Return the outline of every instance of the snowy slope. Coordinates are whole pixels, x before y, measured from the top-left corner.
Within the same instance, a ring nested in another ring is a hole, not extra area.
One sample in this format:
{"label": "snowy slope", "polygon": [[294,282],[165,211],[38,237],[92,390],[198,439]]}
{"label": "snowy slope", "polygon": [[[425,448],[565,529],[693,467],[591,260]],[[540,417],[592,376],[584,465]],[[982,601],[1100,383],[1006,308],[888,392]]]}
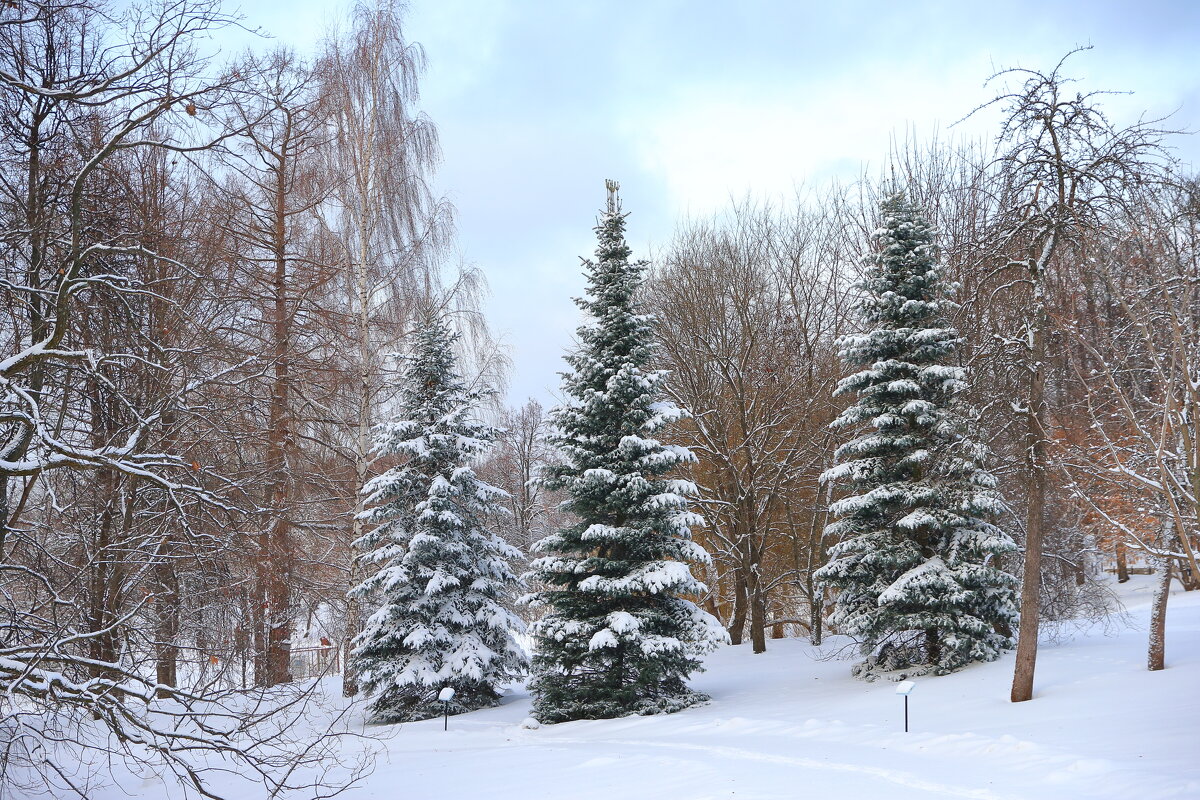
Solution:
{"label": "snowy slope", "polygon": [[[528,696],[516,691],[501,707],[452,718],[447,733],[439,720],[368,729],[384,737],[373,776],[343,796],[348,799],[519,798],[699,800],[703,798],[964,798],[1016,800],[1094,798],[1200,798],[1200,595],[1174,594],[1168,614],[1168,669],[1150,674],[1144,667],[1150,583],[1144,578],[1126,589],[1128,620],[1107,635],[1102,625],[1063,643],[1045,643],[1039,655],[1036,699],[1020,705],[1007,702],[1012,656],[946,677],[920,679],[911,699],[911,733],[903,734],[903,704],[892,683],[852,680],[846,660],[826,659],[801,640],[770,641],[768,653],[756,656],[745,646],[724,648],[708,659],[709,670],[694,682],[714,699],[704,706],[669,716],[565,723],[533,730],[518,727],[530,709]],[[165,788],[144,782],[137,796],[164,797]],[[261,790],[243,790],[239,798],[260,798]],[[831,655],[838,641],[822,650]]]}

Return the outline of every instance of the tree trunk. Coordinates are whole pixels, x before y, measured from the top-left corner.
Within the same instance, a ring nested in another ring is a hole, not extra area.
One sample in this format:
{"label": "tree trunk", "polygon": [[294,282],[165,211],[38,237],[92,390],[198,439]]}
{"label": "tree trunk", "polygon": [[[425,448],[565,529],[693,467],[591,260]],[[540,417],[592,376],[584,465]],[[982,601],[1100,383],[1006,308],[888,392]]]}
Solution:
{"label": "tree trunk", "polygon": [[[155,646],[156,668],[156,681],[159,687],[178,687],[177,675],[178,639],[180,624],[180,603],[178,579],[175,569],[170,548],[165,548],[162,560],[155,568],[157,588],[154,599],[158,620]],[[158,697],[169,697],[171,693],[164,688],[156,689]]]}
{"label": "tree trunk", "polygon": [[[88,639],[89,657],[95,662],[110,664],[117,662],[119,649],[119,633],[113,628],[120,614],[119,598],[123,579],[120,552],[133,517],[128,512],[118,521],[121,490],[118,474],[113,468],[101,468],[97,473],[94,486],[98,513],[97,533],[91,558],[88,621],[90,631],[95,632]],[[92,442],[96,450],[106,446],[111,438],[113,428],[112,409],[101,399],[100,388],[93,380],[91,384]],[[98,663],[89,668],[94,677],[107,676],[112,672]]]}
{"label": "tree trunk", "polygon": [[734,584],[733,607],[730,624],[728,628],[731,644],[738,645],[742,643],[747,614],[747,587],[744,569],[739,565],[735,571]]}
{"label": "tree trunk", "polygon": [[[716,575],[715,579],[708,583],[710,589],[703,602],[704,607],[706,611],[719,621],[722,619],[722,613],[716,599],[719,593],[720,577],[713,568],[712,575]],[[712,587],[716,587],[715,591]]]}
{"label": "tree trunk", "polygon": [[88,638],[88,656],[94,663],[89,667],[92,677],[102,677],[110,673],[102,664],[112,663],[116,656],[116,645],[113,630],[107,630],[115,621],[112,612],[113,604],[109,594],[113,564],[113,521],[114,513],[111,505],[115,500],[115,483],[111,469],[102,469],[96,483],[100,489],[99,496],[104,505],[100,515],[92,563],[90,565],[90,581],[88,623],[89,631],[98,632]]}
{"label": "tree trunk", "polygon": [[[371,233],[372,227],[369,176],[373,168],[373,139],[357,143],[366,147],[359,167],[357,200],[359,204],[356,224],[358,236],[357,259],[353,265],[358,315],[357,341],[359,362],[357,422],[355,436],[355,475],[357,492],[351,529],[349,584],[352,589],[363,580],[361,565],[354,552],[353,543],[364,535],[365,529],[361,515],[365,509],[365,499],[361,491],[367,480],[370,463],[370,424],[373,396],[373,376],[368,258],[371,254]],[[348,597],[346,619],[346,657],[343,667],[343,696],[354,697],[359,691],[357,664],[350,656],[351,644],[361,629],[361,608],[358,600]]]}
{"label": "tree trunk", "polygon": [[762,585],[759,566],[756,562],[750,571],[750,578],[747,584],[750,606],[752,651],[757,654],[766,651],[766,629],[767,625],[766,600]]}
{"label": "tree trunk", "polygon": [[1127,562],[1127,549],[1125,543],[1122,539],[1118,539],[1116,543],[1115,550],[1117,574],[1118,583],[1124,583],[1130,581]]}
{"label": "tree trunk", "polygon": [[1026,541],[1018,640],[1015,669],[1011,693],[1011,702],[1020,702],[1032,699],[1040,616],[1040,594],[1042,531],[1042,511],[1045,489],[1044,480],[1038,469],[1039,476],[1031,481],[1029,501],[1030,505],[1026,520]]}
{"label": "tree trunk", "polygon": [[1164,557],[1160,560],[1159,571],[1159,580],[1154,597],[1150,622],[1148,657],[1147,666],[1150,671],[1162,670],[1165,666],[1165,622],[1172,572],[1172,565],[1169,558]]}
{"label": "tree trunk", "polygon": [[1180,563],[1180,580],[1185,592],[1193,591],[1200,587],[1200,581],[1187,562]]}
{"label": "tree trunk", "polygon": [[810,641],[813,646],[819,646],[822,644],[823,632],[823,592],[818,588],[814,593],[813,603],[810,607],[811,622],[810,627]]}
{"label": "tree trunk", "polygon": [[824,589],[812,579],[813,573],[826,563],[825,528],[828,522],[829,508],[832,502],[832,481],[825,487],[825,501],[823,507],[814,511],[814,520],[810,531],[807,572],[808,576],[808,594],[811,620],[810,629],[810,640],[812,645],[818,646],[822,645],[823,631]]}
{"label": "tree trunk", "polygon": [[1044,422],[1046,417],[1045,388],[1046,327],[1048,323],[1039,267],[1031,264],[1037,304],[1031,326],[1031,376],[1025,435],[1027,471],[1029,478],[1028,508],[1025,523],[1026,535],[1019,631],[1014,675],[1011,692],[1011,702],[1022,702],[1032,699],[1040,620],[1040,585],[1042,568],[1043,514],[1046,491]]}
{"label": "tree trunk", "polygon": [[274,273],[272,277],[271,320],[273,369],[268,414],[266,462],[268,505],[272,517],[259,538],[258,599],[262,606],[262,625],[256,627],[256,685],[267,687],[290,681],[291,609],[290,587],[292,560],[290,524],[288,519],[291,498],[288,453],[292,434],[289,413],[291,378],[291,318],[288,305],[287,210],[286,162],[281,158],[277,167],[272,242]]}

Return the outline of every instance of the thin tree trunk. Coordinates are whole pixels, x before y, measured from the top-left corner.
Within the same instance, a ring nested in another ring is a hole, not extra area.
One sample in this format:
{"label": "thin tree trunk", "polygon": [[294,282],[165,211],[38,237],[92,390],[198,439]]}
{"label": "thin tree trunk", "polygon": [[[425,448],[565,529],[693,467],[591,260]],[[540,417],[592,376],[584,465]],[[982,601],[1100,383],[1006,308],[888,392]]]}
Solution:
{"label": "thin tree trunk", "polygon": [[1026,454],[1029,488],[1026,524],[1025,560],[1023,573],[1019,631],[1014,675],[1010,697],[1013,703],[1032,700],[1040,620],[1040,587],[1042,567],[1043,523],[1046,490],[1044,421],[1046,414],[1045,391],[1045,338],[1047,319],[1039,266],[1031,266],[1037,298],[1031,332],[1031,374],[1029,404],[1026,410]]}
{"label": "thin tree trunk", "polygon": [[1125,543],[1122,539],[1118,539],[1115,548],[1117,575],[1118,583],[1124,583],[1130,581],[1127,562],[1127,549]]}
{"label": "thin tree trunk", "polygon": [[[722,577],[715,566],[710,566],[708,574],[710,580],[708,581],[709,591],[703,601],[705,609],[717,620],[721,621],[723,616],[719,605],[716,598],[721,595],[721,589]],[[531,552],[527,548],[527,552]]]}
{"label": "thin tree trunk", "polygon": [[742,643],[747,614],[747,585],[744,567],[740,565],[735,569],[733,604],[733,609],[728,630],[731,644],[738,645]]}
{"label": "thin tree trunk", "polygon": [[[358,417],[355,438],[355,474],[357,491],[351,528],[351,552],[349,568],[349,584],[352,589],[362,581],[359,559],[354,555],[353,543],[364,535],[364,525],[361,515],[365,508],[365,499],[361,491],[366,482],[370,461],[369,427],[371,411],[372,391],[369,290],[367,264],[370,248],[366,219],[363,213],[358,221],[359,235],[358,259],[355,265],[355,273],[359,318],[358,342],[359,358]],[[354,697],[359,691],[358,673],[355,661],[350,657],[351,643],[360,631],[361,611],[359,600],[348,597],[346,620],[346,658],[343,667],[343,696]],[[360,198],[365,206],[367,190],[360,189]]]}
{"label": "thin tree trunk", "polygon": [[823,624],[824,592],[819,586],[814,593],[814,603],[810,609],[811,618],[810,629],[810,641],[813,646],[821,646],[823,637]]}
{"label": "thin tree trunk", "polygon": [[[180,603],[178,579],[172,557],[172,551],[169,546],[164,549],[162,560],[155,568],[157,589],[154,600],[158,619],[155,648],[156,664],[156,682],[161,687],[178,687],[177,668],[178,649],[177,642],[180,626]],[[160,688],[156,691],[159,697],[169,697],[170,693],[164,688]]]}
{"label": "thin tree trunk", "polygon": [[[111,505],[114,500],[115,484],[111,469],[103,469],[97,480],[101,500],[104,504],[97,529],[93,562],[90,566],[90,580],[88,624],[91,631],[105,631],[114,621],[111,614],[112,603],[108,595],[111,584],[110,574],[112,567],[111,552],[113,548],[113,521],[114,513]],[[111,663],[116,655],[112,630],[104,633],[93,635],[88,639],[88,655],[93,662]],[[90,666],[92,677],[102,677],[109,672],[99,663],[95,663]]]}
{"label": "thin tree trunk", "polygon": [[937,629],[932,628],[925,631],[925,646],[927,663],[931,665],[935,665],[939,663],[941,655],[941,642],[940,642]]}
{"label": "thin tree trunk", "polygon": [[272,316],[273,376],[268,416],[267,449],[268,502],[272,517],[264,535],[260,537],[259,598],[263,605],[263,626],[255,633],[260,639],[256,655],[256,685],[269,687],[290,681],[291,609],[290,584],[292,561],[290,526],[288,518],[290,499],[287,451],[291,437],[288,411],[290,396],[291,321],[287,301],[287,196],[285,174],[286,165],[281,158],[277,168],[272,242],[274,269],[272,284]]}
{"label": "thin tree trunk", "polygon": [[[89,637],[89,656],[94,662],[109,664],[116,661],[118,650],[117,632],[112,628],[118,617],[119,610],[118,597],[122,577],[117,566],[121,560],[116,555],[122,525],[118,524],[117,515],[120,487],[116,470],[104,467],[97,474],[95,484],[95,496],[100,509],[96,537],[90,570],[90,582],[88,620],[90,630],[97,633]],[[92,437],[93,446],[97,449],[104,447],[110,439],[113,426],[110,411],[101,400],[100,387],[93,381],[91,385]],[[98,663],[90,667],[91,674],[96,677],[106,676],[110,671]],[[122,523],[130,521],[127,514]]]}
{"label": "thin tree trunk", "polygon": [[750,609],[752,651],[757,654],[766,651],[766,630],[767,623],[766,600],[762,585],[760,565],[756,561],[751,567],[747,587]]}
{"label": "thin tree trunk", "polygon": [[810,530],[807,568],[811,623],[810,628],[810,640],[813,646],[820,646],[822,642],[823,630],[824,591],[813,579],[813,574],[826,560],[824,531],[828,521],[828,509],[832,501],[832,481],[825,487],[825,499],[824,506],[814,510],[813,524]]}
{"label": "thin tree trunk", "polygon": [[1172,572],[1172,564],[1170,558],[1163,557],[1159,566],[1159,581],[1155,592],[1152,609],[1150,623],[1147,667],[1150,672],[1165,669],[1165,627],[1166,615]]}

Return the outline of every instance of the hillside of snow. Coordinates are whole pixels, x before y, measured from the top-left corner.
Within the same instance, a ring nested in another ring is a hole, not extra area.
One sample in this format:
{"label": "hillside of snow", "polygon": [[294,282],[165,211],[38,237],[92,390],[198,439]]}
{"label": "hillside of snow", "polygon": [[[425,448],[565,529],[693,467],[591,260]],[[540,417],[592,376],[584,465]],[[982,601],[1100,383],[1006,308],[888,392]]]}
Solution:
{"label": "hillside of snow", "polygon": [[[771,640],[767,654],[753,655],[747,645],[724,648],[711,656],[693,686],[712,695],[712,702],[674,715],[565,723],[533,729],[521,728],[531,704],[523,690],[514,690],[501,707],[450,718],[448,733],[440,720],[365,728],[378,755],[372,775],[342,796],[347,800],[452,798],[602,800],[645,798],[656,800],[782,800],[800,797],[1014,800],[1104,798],[1200,798],[1200,593],[1173,593],[1168,612],[1167,669],[1153,674],[1144,668],[1151,579],[1142,577],[1120,588],[1127,614],[1057,642],[1044,642],[1039,654],[1035,700],[1018,705],[1007,701],[1013,655],[948,676],[919,679],[910,701],[910,733],[903,733],[903,700],[890,682],[865,683],[849,677],[850,662],[832,657],[845,642],[834,637],[819,652],[801,640]],[[127,788],[144,798],[176,797],[177,793],[154,779]],[[241,787],[231,794],[239,800],[262,798],[262,788]]]}

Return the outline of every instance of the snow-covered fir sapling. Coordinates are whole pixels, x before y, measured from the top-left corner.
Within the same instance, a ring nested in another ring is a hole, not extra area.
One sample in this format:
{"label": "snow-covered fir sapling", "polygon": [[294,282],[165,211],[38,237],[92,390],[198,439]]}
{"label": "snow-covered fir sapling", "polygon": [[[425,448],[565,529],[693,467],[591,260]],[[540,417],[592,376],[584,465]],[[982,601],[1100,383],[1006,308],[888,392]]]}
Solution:
{"label": "snow-covered fir sapling", "polygon": [[865,333],[846,336],[840,341],[842,360],[861,370],[840,381],[837,394],[856,393],[857,399],[832,425],[859,433],[835,452],[838,464],[822,476],[848,492],[830,508],[836,519],[825,531],[833,542],[829,562],[815,577],[836,593],[832,624],[861,643],[866,659],[855,668],[858,675],[903,668],[911,674],[950,672],[975,661],[992,660],[1012,645],[1011,635],[1016,616],[1015,578],[1002,569],[1000,557],[1017,549],[1010,537],[993,523],[1004,508],[993,476],[982,466],[987,449],[968,438],[966,419],[954,397],[965,387],[966,371],[955,363],[961,337],[947,322],[946,286],[938,266],[934,233],[922,212],[899,193],[883,201],[877,253],[867,257],[859,309],[868,328]]}
{"label": "snow-covered fir sapling", "polygon": [[354,544],[368,577],[350,592],[372,612],[354,641],[351,657],[357,662],[364,692],[373,698],[372,709],[375,720],[389,722],[419,719],[440,715],[437,693],[446,686],[454,689],[453,711],[460,712],[497,704],[501,685],[521,676],[528,660],[513,634],[524,632],[523,622],[505,607],[520,584],[509,563],[521,554],[484,525],[487,518],[502,511],[499,502],[505,493],[479,479],[470,465],[490,447],[497,431],[474,420],[480,393],[469,391],[456,371],[453,345],[457,338],[434,312],[426,311],[405,365],[399,413],[378,429],[376,451],[400,459],[397,465],[369,481],[363,489],[370,507],[363,515],[374,527]]}
{"label": "snow-covered fir sapling", "polygon": [[584,262],[588,281],[586,297],[575,301],[594,320],[578,330],[580,349],[566,359],[571,369],[563,378],[567,403],[551,412],[551,443],[559,448],[563,460],[545,471],[544,486],[567,493],[563,506],[579,521],[537,542],[530,576],[548,588],[529,597],[531,603],[547,607],[547,614],[530,628],[535,640],[533,714],[542,723],[671,712],[705,699],[688,688],[686,678],[701,667],[700,658],[727,637],[717,621],[687,598],[707,591],[690,571],[689,562],[707,563],[708,555],[692,540],[689,527],[702,521],[688,509],[688,497],[696,491],[692,482],[666,476],[694,458],[687,449],[652,438],[686,413],[661,398],[666,373],[648,368],[655,349],[651,318],[641,313],[636,296],[647,265],[641,261],[631,262],[614,181],[609,183],[608,205],[596,228],[599,241],[595,260]]}

